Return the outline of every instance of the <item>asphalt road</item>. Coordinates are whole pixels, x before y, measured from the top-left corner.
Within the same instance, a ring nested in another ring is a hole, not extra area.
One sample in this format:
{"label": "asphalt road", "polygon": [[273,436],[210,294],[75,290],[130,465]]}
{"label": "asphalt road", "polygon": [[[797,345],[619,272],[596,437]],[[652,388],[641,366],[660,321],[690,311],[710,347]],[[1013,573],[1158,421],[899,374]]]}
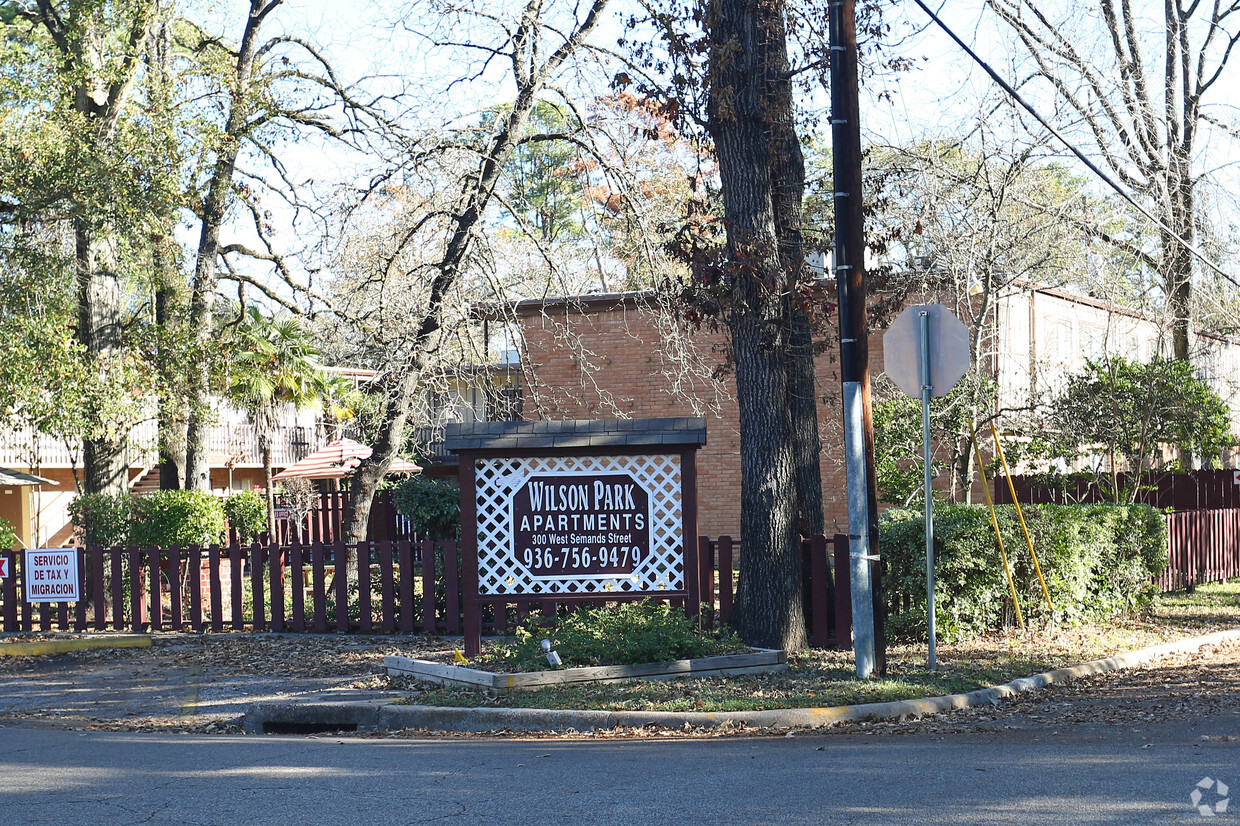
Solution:
{"label": "asphalt road", "polygon": [[[1235,740],[1188,741],[1170,723],[1161,729],[1049,737],[1043,729],[988,734],[880,737],[799,735],[781,738],[590,741],[233,736],[134,733],[15,728],[0,729],[0,824],[137,824],[494,823],[785,823],[1058,824],[1225,823],[1240,816],[1225,812],[1206,820],[1191,803],[1190,794],[1204,777],[1240,784],[1240,747]],[[1215,786],[1202,796],[1202,805],[1219,802]]]}

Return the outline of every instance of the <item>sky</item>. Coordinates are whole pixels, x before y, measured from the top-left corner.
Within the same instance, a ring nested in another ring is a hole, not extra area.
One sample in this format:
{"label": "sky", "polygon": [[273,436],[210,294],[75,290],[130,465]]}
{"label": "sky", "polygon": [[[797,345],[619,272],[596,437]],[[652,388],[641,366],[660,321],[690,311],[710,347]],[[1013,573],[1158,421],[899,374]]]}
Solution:
{"label": "sky", "polygon": [[[901,0],[887,13],[901,53],[914,59],[913,71],[880,78],[863,92],[863,141],[903,145],[924,136],[959,136],[968,131],[980,107],[1002,100],[1001,90],[910,0]],[[427,81],[426,89],[444,88],[443,78],[459,74],[460,66],[425,49],[425,44],[390,26],[400,6],[395,2],[348,3],[337,0],[287,0],[274,16],[272,29],[305,35],[329,56],[342,76],[393,75]],[[1020,47],[978,0],[940,1],[935,11],[1004,78],[1016,83],[1027,70]],[[448,94],[424,92],[413,101],[428,127],[447,123],[446,111],[473,114],[500,100],[495,84],[483,83],[455,87]],[[1203,149],[1201,164],[1215,172],[1221,183],[1220,192],[1240,191],[1236,174],[1240,161],[1240,141],[1212,139]],[[303,176],[325,178],[338,175],[345,159],[312,143],[290,148],[289,159]],[[1053,99],[1024,87],[1033,103],[1087,153],[1091,144],[1056,107]],[[1237,205],[1225,196],[1210,202],[1218,221],[1236,224]],[[1235,88],[1240,78],[1240,58],[1236,60],[1220,88]],[[615,25],[605,27],[595,40],[612,46],[620,30]],[[243,0],[217,0],[216,8],[236,14]],[[1227,103],[1215,112],[1235,121],[1235,110]],[[1058,146],[1055,151],[1073,168],[1084,169]],[[1158,9],[1150,0],[1135,0],[1139,8]],[[1103,182],[1091,181],[1094,194],[1106,192]],[[1064,4],[1052,1],[1045,5],[1051,10]],[[878,97],[879,90],[892,93]]]}

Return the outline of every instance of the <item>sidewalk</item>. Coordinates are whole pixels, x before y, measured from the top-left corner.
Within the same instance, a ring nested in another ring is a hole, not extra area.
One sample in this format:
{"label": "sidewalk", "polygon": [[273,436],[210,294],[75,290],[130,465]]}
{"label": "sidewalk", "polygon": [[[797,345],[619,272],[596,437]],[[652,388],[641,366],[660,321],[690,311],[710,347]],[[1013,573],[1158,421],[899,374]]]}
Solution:
{"label": "sidewalk", "polygon": [[[78,651],[55,656],[14,659],[0,656],[0,725],[156,730],[281,732],[360,731],[546,732],[659,729],[663,730],[744,731],[833,726],[853,722],[896,730],[917,729],[912,721],[925,716],[936,727],[936,712],[965,708],[971,719],[997,718],[1048,694],[1041,688],[1115,679],[1095,676],[1133,667],[1150,672],[1141,678],[1151,686],[1185,682],[1156,673],[1188,663],[1205,669],[1221,647],[1230,669],[1225,676],[1240,681],[1240,629],[1233,629],[1024,678],[999,687],[946,697],[831,708],[715,713],[568,711],[492,708],[434,708],[395,704],[405,693],[376,689],[383,653],[411,651],[409,639],[290,635],[159,635],[151,648]],[[1238,695],[1235,681],[1222,684],[1214,692],[1227,699]],[[422,641],[428,649],[441,641]]]}

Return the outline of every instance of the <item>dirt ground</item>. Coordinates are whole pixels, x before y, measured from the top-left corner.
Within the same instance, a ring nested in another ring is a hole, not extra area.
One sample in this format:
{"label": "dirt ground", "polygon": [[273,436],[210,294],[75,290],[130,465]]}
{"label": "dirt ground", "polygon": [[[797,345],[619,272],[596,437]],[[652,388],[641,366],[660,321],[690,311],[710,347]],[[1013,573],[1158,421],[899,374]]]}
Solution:
{"label": "dirt ground", "polygon": [[[316,700],[382,701],[405,693],[380,688],[385,654],[424,656],[450,646],[438,639],[312,635],[159,635],[151,648],[90,650],[48,657],[0,658],[0,724],[138,730],[237,731],[246,706],[253,701],[300,696]],[[943,735],[984,732],[1052,736],[1097,736],[1119,732],[1138,741],[1148,733],[1200,740],[1240,740],[1240,643],[1167,657],[1139,668],[1089,677],[1014,698],[997,706],[967,709],[916,720],[847,724],[831,731],[848,734],[908,734]],[[719,732],[617,731],[619,736],[711,735]],[[775,731],[747,730],[748,734],[771,734]]]}

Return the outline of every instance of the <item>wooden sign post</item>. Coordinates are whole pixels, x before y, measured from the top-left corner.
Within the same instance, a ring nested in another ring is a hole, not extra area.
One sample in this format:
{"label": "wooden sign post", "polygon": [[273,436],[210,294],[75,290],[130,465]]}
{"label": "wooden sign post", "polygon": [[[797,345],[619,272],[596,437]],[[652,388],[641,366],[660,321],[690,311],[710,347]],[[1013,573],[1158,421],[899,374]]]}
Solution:
{"label": "wooden sign post", "polygon": [[483,603],[491,602],[571,602],[659,598],[682,602],[688,614],[696,614],[701,600],[697,548],[696,450],[706,443],[704,418],[668,418],[664,419],[471,423],[449,425],[444,446],[459,456],[463,561],[464,639],[466,657],[480,652]]}

